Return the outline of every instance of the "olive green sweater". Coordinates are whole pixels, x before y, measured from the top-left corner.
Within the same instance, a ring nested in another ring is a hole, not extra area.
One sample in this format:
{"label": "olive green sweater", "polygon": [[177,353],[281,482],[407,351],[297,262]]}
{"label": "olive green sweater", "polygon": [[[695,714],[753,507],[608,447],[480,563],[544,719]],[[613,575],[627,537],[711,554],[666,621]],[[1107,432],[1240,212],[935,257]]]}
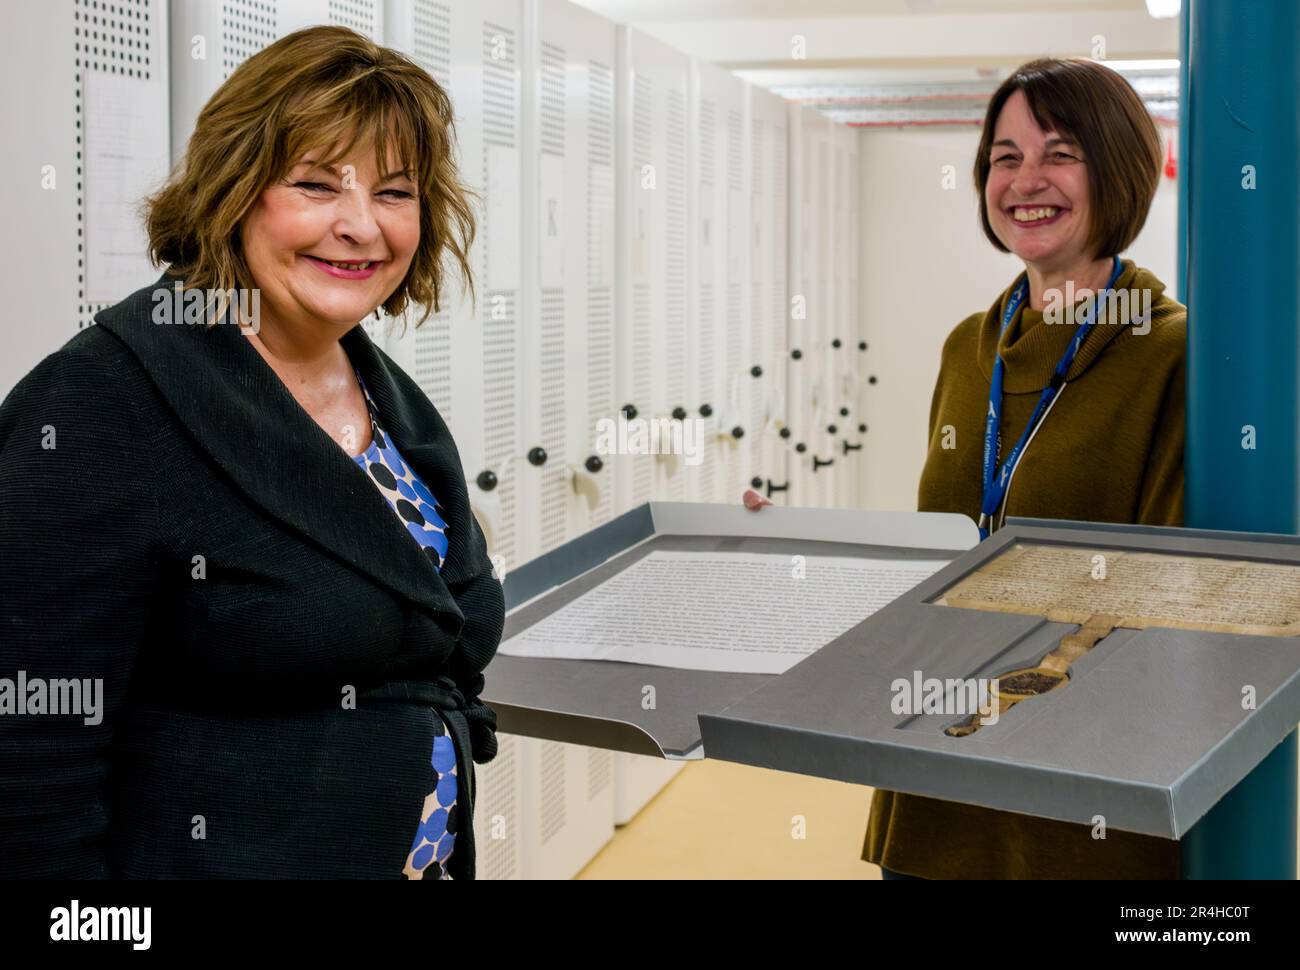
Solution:
{"label": "olive green sweater", "polygon": [[[1067,384],[1021,459],[1006,500],[1006,516],[1015,516],[1180,526],[1183,512],[1186,307],[1164,295],[1161,281],[1126,259],[1116,288],[1151,291],[1149,333],[1140,319],[1134,325],[1100,323],[1092,330],[1067,375]],[[881,789],[873,800],[862,858],[900,872],[931,878],[1178,878],[1180,847],[1173,841],[1108,829],[1105,839],[1093,839],[1090,827]],[[1026,304],[998,343],[1002,311],[1019,278],[986,312],[973,314],[957,326],[944,345],[929,421],[929,448],[919,487],[919,510],[965,513],[978,521],[982,497],[982,455],[985,417],[995,352],[1000,350],[1005,364],[1001,460],[1019,438],[1055,366],[1077,330],[1077,324],[1049,324]],[[1132,312],[1138,317],[1143,305],[1135,301]]]}

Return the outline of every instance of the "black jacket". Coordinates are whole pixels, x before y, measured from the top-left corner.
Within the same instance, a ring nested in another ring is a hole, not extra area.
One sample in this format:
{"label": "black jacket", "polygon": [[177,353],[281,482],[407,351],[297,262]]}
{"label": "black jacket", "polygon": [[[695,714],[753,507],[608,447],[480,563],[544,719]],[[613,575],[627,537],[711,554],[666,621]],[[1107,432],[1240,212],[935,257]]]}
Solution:
{"label": "black jacket", "polygon": [[495,714],[478,699],[502,630],[505,603],[468,500],[460,457],[447,427],[424,393],[357,326],[340,341],[371,391],[383,425],[447,512],[449,549],[440,574],[407,534],[365,472],[309,417],[237,327],[153,323],[154,290],[172,282],[166,277],[109,309],[22,380],[0,406],[0,679],[103,678],[101,722],[65,714],[0,714],[0,877],[400,877],[430,788],[434,707],[450,721],[458,759],[460,824],[450,866],[453,878],[473,877],[473,765],[496,755]]}

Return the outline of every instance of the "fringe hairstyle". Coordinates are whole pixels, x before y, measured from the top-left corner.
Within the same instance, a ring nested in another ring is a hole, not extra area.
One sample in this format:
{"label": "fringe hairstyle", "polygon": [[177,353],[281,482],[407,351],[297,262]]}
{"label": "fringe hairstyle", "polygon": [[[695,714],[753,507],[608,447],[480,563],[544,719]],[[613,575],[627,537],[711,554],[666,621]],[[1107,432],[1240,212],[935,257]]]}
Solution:
{"label": "fringe hairstyle", "polygon": [[1006,79],[990,99],[974,164],[974,177],[984,234],[999,251],[1009,251],[995,233],[989,219],[985,189],[992,168],[990,155],[998,118],[1007,100],[1018,90],[1024,92],[1033,119],[1044,131],[1053,129],[1076,140],[1082,150],[1088,170],[1090,225],[1088,244],[1095,257],[1109,257],[1125,251],[1143,227],[1159,183],[1163,154],[1159,133],[1142,100],[1123,76],[1102,64],[1084,59],[1044,59],[1025,63]]}
{"label": "fringe hairstyle", "polygon": [[475,234],[474,195],[461,180],[455,164],[454,112],[448,95],[434,79],[410,59],[342,26],[316,26],[289,34],[243,62],[202,108],[183,159],[160,190],[145,202],[151,260],[186,281],[186,287],[225,293],[252,283],[239,239],[240,224],[262,193],[311,150],[333,152],[319,163],[335,164],[359,146],[374,149],[378,172],[383,172],[391,149],[418,186],[420,241],[404,280],[381,306],[395,318],[412,302],[424,309],[417,326],[443,306],[449,267],[457,269],[471,298],[475,288],[468,256]]}

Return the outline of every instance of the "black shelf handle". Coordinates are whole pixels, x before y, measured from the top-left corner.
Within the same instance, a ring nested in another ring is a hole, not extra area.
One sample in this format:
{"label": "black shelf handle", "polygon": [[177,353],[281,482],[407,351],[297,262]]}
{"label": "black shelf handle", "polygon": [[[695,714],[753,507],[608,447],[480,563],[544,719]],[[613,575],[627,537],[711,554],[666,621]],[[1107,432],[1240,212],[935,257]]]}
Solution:
{"label": "black shelf handle", "polygon": [[847,440],[843,440],[843,451],[846,456],[848,455],[850,451],[854,451],[861,450],[863,446],[861,443],[855,444],[850,444]]}
{"label": "black shelf handle", "polygon": [[774,492],[783,492],[789,490],[789,481],[781,485],[776,485],[769,479],[767,482],[766,492],[768,497],[770,498]]}
{"label": "black shelf handle", "polygon": [[816,472],[821,467],[826,467],[834,464],[834,459],[819,460],[814,453],[813,460],[813,471]]}

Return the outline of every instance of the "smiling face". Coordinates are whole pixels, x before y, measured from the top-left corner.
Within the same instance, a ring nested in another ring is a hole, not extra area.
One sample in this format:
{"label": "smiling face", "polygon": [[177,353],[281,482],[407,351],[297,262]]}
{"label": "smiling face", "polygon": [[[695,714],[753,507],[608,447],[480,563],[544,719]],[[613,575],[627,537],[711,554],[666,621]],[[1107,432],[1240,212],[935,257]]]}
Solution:
{"label": "smiling face", "polygon": [[373,149],[360,145],[346,157],[326,166],[326,152],[308,152],[281,180],[266,187],[240,227],[240,236],[244,258],[256,287],[260,288],[263,319],[299,332],[327,331],[329,339],[336,339],[383,303],[398,288],[408,271],[420,241],[420,210],[416,184],[390,151],[383,173],[376,169]]}
{"label": "smiling face", "polygon": [[1026,262],[1044,269],[1071,267],[1094,258],[1088,246],[1090,212],[1088,170],[1081,148],[1069,136],[1039,127],[1030,111],[1025,94],[1018,90],[1007,99],[997,119],[990,157],[991,166],[984,192],[989,222],[998,238],[1013,253]]}

